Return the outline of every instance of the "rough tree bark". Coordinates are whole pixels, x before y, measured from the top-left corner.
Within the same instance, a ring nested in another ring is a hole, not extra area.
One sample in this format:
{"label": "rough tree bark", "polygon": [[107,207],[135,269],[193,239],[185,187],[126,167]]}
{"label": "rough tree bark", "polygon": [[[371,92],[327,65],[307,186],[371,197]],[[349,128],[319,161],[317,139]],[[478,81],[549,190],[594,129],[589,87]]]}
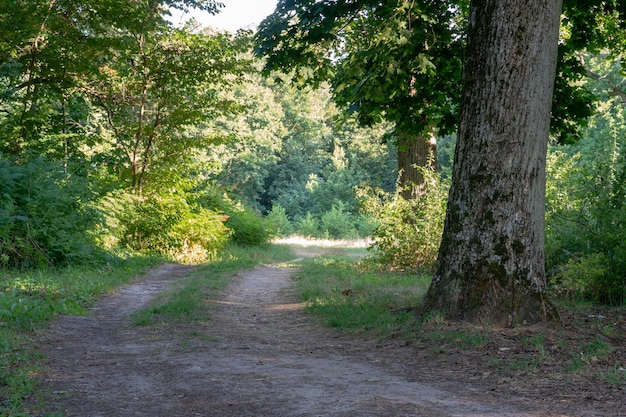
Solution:
{"label": "rough tree bark", "polygon": [[425,133],[418,135],[414,135],[403,132],[399,132],[397,149],[399,178],[398,183],[400,194],[405,200],[420,198],[424,193],[426,189],[424,176],[421,169],[425,168],[437,171],[436,156],[436,140],[434,134]]}
{"label": "rough tree bark", "polygon": [[499,326],[510,326],[558,319],[558,313],[547,299],[544,260],[545,170],[551,103],[555,73],[561,0],[472,0],[471,5],[460,122],[450,191],[443,235],[434,277],[423,306],[427,311],[442,311],[450,318]]}

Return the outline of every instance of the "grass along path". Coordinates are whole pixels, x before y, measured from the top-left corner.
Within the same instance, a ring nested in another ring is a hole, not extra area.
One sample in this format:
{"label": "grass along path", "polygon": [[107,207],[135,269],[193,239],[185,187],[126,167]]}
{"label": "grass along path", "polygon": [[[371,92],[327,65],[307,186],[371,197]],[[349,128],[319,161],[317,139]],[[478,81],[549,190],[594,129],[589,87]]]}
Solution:
{"label": "grass along path", "polygon": [[[291,346],[289,354],[312,347],[316,357],[340,355],[345,361],[383,365],[386,370],[401,374],[404,382],[414,381],[456,397],[472,399],[476,394],[487,411],[500,401],[512,415],[625,416],[624,309],[601,309],[578,305],[562,306],[564,325],[559,328],[526,328],[495,330],[448,322],[436,315],[418,319],[408,308],[417,305],[428,284],[428,277],[415,274],[374,272],[367,262],[354,262],[368,254],[364,249],[292,243],[290,247],[279,245],[266,250],[234,252],[218,262],[199,268],[181,278],[176,286],[156,297],[142,309],[129,315],[123,330],[153,343],[154,352],[147,364],[157,362],[166,370],[179,359],[159,360],[154,354],[162,343],[183,358],[218,350],[224,355],[213,359],[228,362],[230,355],[258,362],[255,367],[266,365],[277,355],[252,349],[268,345]],[[240,270],[254,271],[254,265],[283,261],[295,256],[302,259],[297,265],[285,264],[271,275],[284,283],[267,293],[262,290],[263,279],[251,293],[239,288],[250,278]],[[224,332],[243,328],[246,337],[259,329],[269,329],[252,343],[243,339],[231,344],[228,334],[211,330],[225,309],[230,309],[233,319],[220,325]],[[33,415],[24,411],[23,394],[33,388],[14,390],[16,399],[2,403],[13,406],[6,415]],[[368,404],[371,415],[384,415],[389,406],[384,396]],[[226,410],[245,410],[234,405],[252,407],[261,400],[244,400],[240,398],[225,405]],[[436,407],[432,413],[423,407],[418,415],[455,415]],[[411,399],[399,415],[414,415],[417,405]],[[29,405],[51,407],[50,398],[37,397]],[[256,367],[251,376],[271,386],[274,377],[264,379]],[[261,297],[242,303],[237,294],[244,292]],[[208,369],[188,364],[194,377]],[[32,381],[38,369],[23,372],[25,381]],[[171,381],[185,380],[186,376],[164,372]],[[302,336],[304,329],[313,329],[313,336],[291,339],[296,334]],[[218,298],[228,284],[232,299]],[[286,366],[294,371],[300,358],[296,356]],[[216,376],[205,384],[220,385],[223,378]],[[317,363],[328,373],[334,372],[331,364]],[[335,328],[320,333],[315,323]],[[62,399],[66,391],[58,390],[52,401]],[[228,397],[229,387],[222,385],[222,394]],[[263,294],[279,298],[273,301],[262,298]],[[362,371],[351,367],[343,371],[357,373]],[[54,409],[49,408],[47,416],[58,415]],[[256,312],[244,309],[259,304]],[[247,325],[236,319],[248,316]],[[130,345],[138,346],[133,338]]]}
{"label": "grass along path", "polygon": [[[123,260],[98,268],[94,267],[69,268],[61,270],[42,270],[21,272],[4,271],[0,282],[3,290],[0,295],[0,415],[12,417],[38,415],[37,410],[44,406],[43,400],[37,391],[41,373],[45,371],[39,341],[48,328],[60,316],[69,315],[79,317],[92,314],[96,311],[89,308],[124,285],[130,284],[145,276],[149,269],[163,263],[161,259],[136,257]],[[174,323],[204,319],[202,295],[210,294],[215,295],[228,284],[228,280],[234,271],[252,267],[257,264],[291,258],[292,254],[287,247],[269,245],[265,247],[252,249],[232,246],[211,264],[200,266],[193,270],[212,276],[211,280],[197,280],[191,276],[173,291],[165,291],[148,310],[133,316],[137,324]],[[147,302],[153,294],[145,292],[140,296]]]}

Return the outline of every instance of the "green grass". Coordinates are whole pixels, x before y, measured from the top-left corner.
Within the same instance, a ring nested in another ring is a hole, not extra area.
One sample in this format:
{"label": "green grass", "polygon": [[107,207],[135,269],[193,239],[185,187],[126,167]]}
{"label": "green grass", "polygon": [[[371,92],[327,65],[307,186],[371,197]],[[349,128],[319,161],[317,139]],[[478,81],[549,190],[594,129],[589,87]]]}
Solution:
{"label": "green grass", "polygon": [[159,260],[145,257],[134,257],[97,267],[71,267],[63,269],[33,270],[25,271],[3,270],[0,279],[0,415],[7,416],[29,415],[23,411],[25,399],[32,393],[36,383],[33,377],[38,371],[41,357],[33,347],[33,338],[38,330],[43,328],[59,314],[81,314],[102,295],[144,273]]}
{"label": "green grass", "polygon": [[[35,395],[36,377],[41,365],[41,355],[34,349],[37,331],[44,328],[60,314],[84,314],[86,309],[108,292],[146,273],[148,269],[164,261],[156,258],[130,257],[98,267],[73,267],[60,270],[43,270],[23,271],[1,270],[0,281],[0,416],[15,417],[32,415],[30,407],[37,407]],[[179,289],[159,297],[160,303],[151,306],[151,310],[141,318],[137,316],[136,320],[181,321],[201,320],[206,318],[202,296],[208,291],[218,291],[228,283],[228,274],[241,269],[250,268],[257,264],[285,261],[294,257],[287,246],[266,245],[261,247],[246,247],[230,246],[212,263],[198,267],[183,283]]]}
{"label": "green grass", "polygon": [[297,276],[296,289],[310,310],[321,318],[322,322],[327,326],[359,333],[371,333],[383,338],[401,334],[410,334],[417,321],[416,313],[410,309],[419,305],[430,281],[430,277],[397,272],[376,272],[361,268],[363,264],[359,263],[348,257],[322,257],[304,261]]}
{"label": "green grass", "polygon": [[210,307],[206,300],[215,299],[228,284],[233,273],[242,270],[251,268],[261,263],[273,263],[282,262],[293,259],[294,255],[287,246],[269,245],[254,247],[230,245],[227,250],[217,257],[213,262],[200,266],[192,272],[183,280],[177,288],[159,295],[144,309],[132,314],[132,320],[135,325],[164,326],[176,324],[202,321],[210,319]]}

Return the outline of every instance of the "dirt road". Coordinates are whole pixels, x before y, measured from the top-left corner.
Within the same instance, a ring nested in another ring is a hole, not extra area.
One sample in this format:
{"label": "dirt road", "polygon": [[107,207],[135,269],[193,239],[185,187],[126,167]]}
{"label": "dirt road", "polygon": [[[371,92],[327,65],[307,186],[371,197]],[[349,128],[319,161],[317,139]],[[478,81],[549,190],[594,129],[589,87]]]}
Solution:
{"label": "dirt road", "polygon": [[141,416],[409,416],[530,416],[599,415],[590,410],[564,414],[551,404],[519,397],[510,397],[505,401],[487,392],[485,387],[437,379],[431,365],[423,375],[408,348],[383,346],[374,341],[355,340],[317,326],[305,312],[290,289],[290,279],[294,269],[276,266],[264,266],[239,274],[221,299],[210,301],[218,305],[213,319],[196,329],[197,337],[183,338],[130,324],[128,315],[146,305],[151,298],[188,273],[188,266],[164,265],[133,285],[128,286],[101,301],[88,316],[68,316],[60,318],[46,344],[47,368],[44,386],[50,390],[46,411],[62,411],[68,416],[86,417]]}

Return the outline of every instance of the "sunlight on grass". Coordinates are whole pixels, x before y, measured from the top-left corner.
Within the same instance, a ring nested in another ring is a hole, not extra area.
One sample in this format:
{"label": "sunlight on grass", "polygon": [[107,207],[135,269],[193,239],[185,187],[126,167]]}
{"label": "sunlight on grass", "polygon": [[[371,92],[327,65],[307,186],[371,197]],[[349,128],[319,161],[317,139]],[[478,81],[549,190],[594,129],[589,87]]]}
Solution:
{"label": "sunlight on grass", "polygon": [[300,296],[305,302],[308,309],[320,317],[324,325],[350,331],[372,333],[380,337],[387,337],[391,334],[404,333],[417,324],[418,317],[411,309],[419,305],[430,281],[430,277],[397,272],[371,272],[360,267],[359,263],[347,258],[322,257],[304,262],[297,275],[296,288]]}
{"label": "sunlight on grass", "polygon": [[[192,272],[176,288],[158,295],[147,307],[131,315],[133,324],[137,325],[160,326],[172,326],[178,323],[185,323],[201,321],[210,319],[210,313],[216,302],[208,302],[218,298],[220,292],[226,288],[235,272],[252,268],[257,265],[281,262],[293,258],[293,254],[287,246],[274,245],[250,246],[229,245],[225,251],[218,255],[214,261],[200,266]],[[176,331],[173,326],[172,331]]]}
{"label": "sunlight on grass", "polygon": [[307,238],[302,236],[294,236],[276,239],[272,242],[279,245],[288,245],[292,246],[294,245],[306,247],[328,247],[351,248],[366,248],[372,245],[372,240],[368,238],[366,239],[352,239],[348,240],[344,239],[340,240],[316,239]]}

